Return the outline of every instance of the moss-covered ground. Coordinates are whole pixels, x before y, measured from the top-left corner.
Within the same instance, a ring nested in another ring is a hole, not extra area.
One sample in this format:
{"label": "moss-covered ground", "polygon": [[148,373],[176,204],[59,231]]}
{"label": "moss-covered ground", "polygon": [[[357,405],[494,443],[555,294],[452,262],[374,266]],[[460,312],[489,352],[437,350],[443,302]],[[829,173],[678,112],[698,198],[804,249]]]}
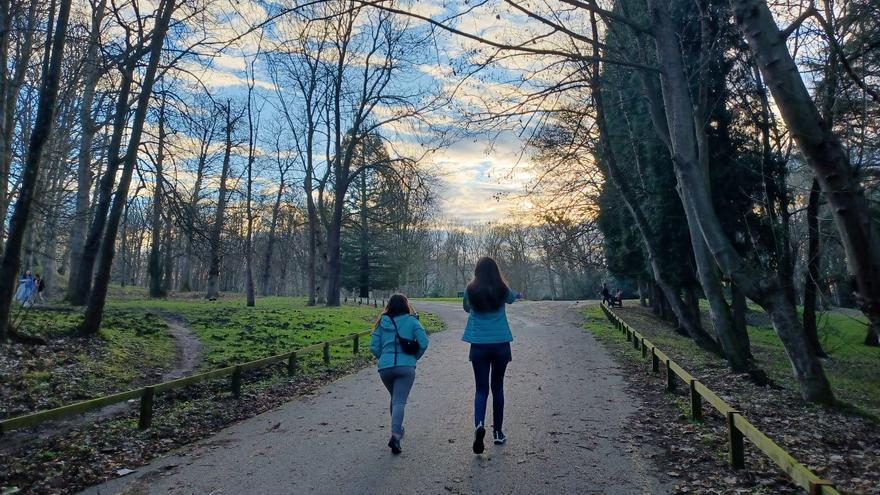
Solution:
{"label": "moss-covered ground", "polygon": [[[363,305],[344,305],[339,307],[307,306],[304,298],[276,297],[258,299],[255,307],[247,307],[243,298],[231,297],[213,301],[191,298],[148,299],[127,290],[109,300],[100,334],[90,338],[76,337],[75,331],[82,318],[81,309],[58,305],[24,309],[16,314],[14,323],[21,332],[42,337],[47,344],[6,344],[0,351],[0,375],[3,379],[0,388],[0,418],[53,407],[134,387],[141,384],[161,381],[162,374],[175,366],[175,339],[169,334],[166,318],[181,320],[197,335],[203,346],[201,369],[208,370],[261,358],[371,329],[381,309]],[[331,346],[331,366],[352,359],[352,343],[347,342]],[[301,359],[300,364],[304,371],[323,364],[318,350]],[[422,314],[422,323],[430,331],[442,330],[442,323],[432,314]],[[360,352],[368,354],[369,338],[360,338]]]}

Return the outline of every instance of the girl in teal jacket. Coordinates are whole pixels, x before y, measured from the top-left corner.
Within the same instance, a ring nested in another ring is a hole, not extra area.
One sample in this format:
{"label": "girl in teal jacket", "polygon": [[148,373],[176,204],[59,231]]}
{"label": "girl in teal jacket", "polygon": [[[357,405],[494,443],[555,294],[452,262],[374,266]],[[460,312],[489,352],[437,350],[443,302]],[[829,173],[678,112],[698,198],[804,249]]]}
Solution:
{"label": "girl in teal jacket", "polygon": [[490,389],[493,401],[493,440],[496,445],[505,444],[507,437],[502,431],[504,403],[503,381],[507,365],[512,360],[510,343],[513,339],[505,310],[506,304],[511,304],[523,297],[508,287],[495,261],[487,256],[478,260],[474,270],[474,278],[467,287],[463,299],[463,309],[470,314],[462,339],[471,344],[469,355],[475,378],[475,396],[474,407],[475,437],[473,445],[473,452],[480,455],[484,450],[484,437],[486,432],[484,424]]}
{"label": "girl in teal jacket", "polygon": [[[403,424],[406,402],[415,378],[416,361],[425,353],[429,342],[425,331],[406,297],[400,294],[394,294],[389,299],[385,309],[379,319],[371,337],[371,352],[378,360],[378,368],[381,380],[391,396],[390,411],[392,421],[391,436],[388,444],[394,454],[401,453],[401,441],[404,432]],[[401,338],[418,341],[419,349],[415,355],[403,352],[398,338],[398,334]]]}

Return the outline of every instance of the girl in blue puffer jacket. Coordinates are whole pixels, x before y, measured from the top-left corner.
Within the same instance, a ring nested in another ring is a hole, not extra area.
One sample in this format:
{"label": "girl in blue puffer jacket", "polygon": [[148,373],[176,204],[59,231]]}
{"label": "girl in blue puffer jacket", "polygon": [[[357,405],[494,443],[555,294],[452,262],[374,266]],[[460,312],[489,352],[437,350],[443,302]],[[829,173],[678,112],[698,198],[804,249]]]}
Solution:
{"label": "girl in blue puffer jacket", "polygon": [[511,360],[511,350],[510,343],[513,339],[505,309],[505,304],[512,304],[523,295],[510,289],[504,279],[497,264],[492,258],[484,257],[478,260],[474,270],[474,277],[465,290],[463,301],[463,308],[469,315],[462,339],[471,344],[469,356],[474,372],[476,389],[474,411],[475,433],[473,452],[480,455],[484,450],[484,437],[486,432],[484,423],[490,389],[493,400],[493,442],[498,445],[504,444],[507,438],[502,429],[504,405],[504,377],[507,365]]}
{"label": "girl in blue puffer jacket", "polygon": [[[390,411],[392,422],[392,434],[388,444],[394,454],[401,453],[401,440],[403,436],[403,422],[406,402],[415,378],[416,361],[424,354],[428,346],[428,338],[415,313],[406,297],[400,294],[394,294],[389,299],[385,309],[379,318],[371,339],[371,352],[378,360],[378,368],[381,380],[391,396]],[[414,354],[408,354],[402,350],[398,335],[402,338],[417,341],[420,349]]]}

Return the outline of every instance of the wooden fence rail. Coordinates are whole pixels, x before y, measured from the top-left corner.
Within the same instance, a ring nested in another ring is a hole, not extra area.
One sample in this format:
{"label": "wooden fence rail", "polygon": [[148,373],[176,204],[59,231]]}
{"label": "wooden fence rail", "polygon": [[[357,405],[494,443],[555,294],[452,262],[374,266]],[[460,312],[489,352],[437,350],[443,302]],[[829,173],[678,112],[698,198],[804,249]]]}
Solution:
{"label": "wooden fence rail", "polygon": [[386,298],[372,298],[374,299],[359,297],[352,297],[350,298],[346,296],[343,300],[344,303],[348,303],[356,305],[365,305],[369,306],[371,305],[375,308],[385,307]]}
{"label": "wooden fence rail", "polygon": [[794,483],[808,491],[812,495],[839,495],[832,482],[820,478],[800,463],[747,420],[741,413],[733,408],[638,332],[631,327],[603,302],[601,308],[612,323],[636,349],[640,349],[644,358],[651,355],[652,372],[659,372],[660,362],[666,367],[666,390],[674,390],[677,379],[689,386],[691,415],[694,420],[702,420],[702,405],[704,401],[718,411],[726,420],[728,431],[728,459],[731,466],[736,469],[744,468],[744,439],[748,439],[753,445],[775,462],[777,466],[789,475]]}
{"label": "wooden fence rail", "polygon": [[0,434],[17,429],[36,426],[47,421],[68,417],[94,410],[110,405],[140,398],[139,428],[144,429],[151,425],[153,414],[153,401],[156,394],[208,380],[231,376],[230,388],[236,399],[240,396],[242,372],[265,367],[280,362],[286,362],[288,375],[295,375],[298,359],[305,354],[322,350],[324,364],[330,364],[330,346],[351,340],[353,354],[358,354],[359,337],[370,335],[373,330],[368,330],[335,339],[310,345],[296,350],[185,377],[68,405],[11,418],[0,421]]}

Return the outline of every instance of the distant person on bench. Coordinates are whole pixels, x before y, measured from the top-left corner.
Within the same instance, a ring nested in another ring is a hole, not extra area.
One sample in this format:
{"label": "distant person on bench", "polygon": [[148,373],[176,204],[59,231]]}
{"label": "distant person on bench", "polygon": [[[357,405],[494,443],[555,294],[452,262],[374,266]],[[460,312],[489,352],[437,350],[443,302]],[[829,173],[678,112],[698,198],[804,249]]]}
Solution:
{"label": "distant person on bench", "polygon": [[613,305],[613,303],[610,292],[608,288],[606,283],[603,283],[602,290],[601,289],[602,301],[604,303],[608,303],[609,305]]}
{"label": "distant person on bench", "polygon": [[613,306],[622,307],[622,289],[618,288],[615,293],[614,299],[612,305]]}

